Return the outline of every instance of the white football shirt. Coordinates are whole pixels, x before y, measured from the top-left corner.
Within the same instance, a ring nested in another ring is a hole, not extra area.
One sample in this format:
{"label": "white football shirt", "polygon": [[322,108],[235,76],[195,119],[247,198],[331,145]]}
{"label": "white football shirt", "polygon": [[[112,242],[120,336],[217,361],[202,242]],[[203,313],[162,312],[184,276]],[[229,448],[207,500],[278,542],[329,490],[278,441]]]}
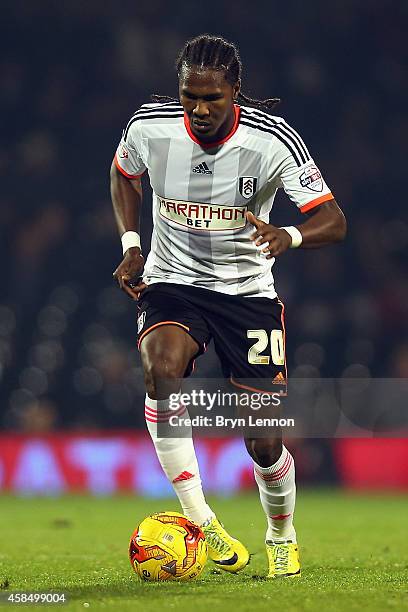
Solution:
{"label": "white football shirt", "polygon": [[235,105],[235,121],[231,132],[220,142],[208,144],[201,143],[191,131],[188,119],[178,102],[144,104],[132,117],[124,131],[115,156],[115,162],[119,171],[129,179],[139,178],[147,169],[153,193],[153,231],[150,251],[145,264],[144,280],[148,285],[159,282],[186,284],[235,295],[248,296],[276,297],[272,273],[273,259],[267,260],[249,239],[255,228],[244,219],[247,209],[267,224],[277,190],[281,187],[302,212],[308,211],[333,197],[299,134],[282,119],[250,107]]}

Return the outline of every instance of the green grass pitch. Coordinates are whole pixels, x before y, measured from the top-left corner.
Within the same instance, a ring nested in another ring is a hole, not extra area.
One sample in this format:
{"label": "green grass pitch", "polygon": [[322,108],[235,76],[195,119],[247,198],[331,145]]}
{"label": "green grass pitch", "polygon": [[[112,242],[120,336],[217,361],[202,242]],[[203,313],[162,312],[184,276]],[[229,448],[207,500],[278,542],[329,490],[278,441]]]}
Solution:
{"label": "green grass pitch", "polygon": [[124,496],[97,499],[86,496],[54,498],[29,498],[0,497],[0,593],[2,609],[38,609],[44,606],[20,606],[3,602],[9,590],[38,592],[61,591],[67,594],[70,602],[58,608],[65,610],[137,610],[150,611],[191,610],[195,612],[234,611],[312,611],[408,610],[408,497],[388,494],[378,495],[354,495],[336,491],[310,491],[301,489],[298,495],[296,525],[301,548],[302,578],[295,580],[265,581],[266,559],[263,542],[264,518],[256,493],[251,493],[233,498],[209,500],[231,533],[244,541],[253,555],[250,565],[238,576],[214,572],[214,566],[208,561],[202,579],[187,583],[141,583],[133,572],[127,557],[127,546],[131,531],[145,515],[160,510],[179,509],[176,500],[149,500]]}

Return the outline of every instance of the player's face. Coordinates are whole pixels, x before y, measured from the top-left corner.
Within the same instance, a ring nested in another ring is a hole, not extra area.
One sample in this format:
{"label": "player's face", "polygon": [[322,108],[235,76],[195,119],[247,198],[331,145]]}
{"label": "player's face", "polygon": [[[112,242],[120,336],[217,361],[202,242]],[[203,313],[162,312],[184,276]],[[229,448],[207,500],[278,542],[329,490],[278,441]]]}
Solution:
{"label": "player's face", "polygon": [[204,142],[218,141],[225,137],[233,127],[235,117],[234,112],[234,101],[239,91],[239,84],[232,86],[225,78],[224,70],[202,69],[193,66],[192,68],[184,68],[180,75],[179,84],[179,91],[180,101],[189,119],[191,130],[198,139]]}

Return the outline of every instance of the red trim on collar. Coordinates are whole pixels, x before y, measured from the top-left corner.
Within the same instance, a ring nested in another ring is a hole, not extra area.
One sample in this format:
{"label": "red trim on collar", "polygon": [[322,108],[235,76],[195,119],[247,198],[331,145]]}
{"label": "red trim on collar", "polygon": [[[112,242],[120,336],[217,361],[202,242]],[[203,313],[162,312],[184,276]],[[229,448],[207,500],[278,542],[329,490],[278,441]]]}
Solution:
{"label": "red trim on collar", "polygon": [[239,127],[240,115],[240,105],[234,105],[235,120],[232,128],[230,132],[222,139],[218,141],[207,143],[202,142],[193,134],[188,117],[186,113],[184,113],[184,124],[189,136],[194,142],[198,144],[203,148],[213,148],[221,145],[228,141],[235,133]]}

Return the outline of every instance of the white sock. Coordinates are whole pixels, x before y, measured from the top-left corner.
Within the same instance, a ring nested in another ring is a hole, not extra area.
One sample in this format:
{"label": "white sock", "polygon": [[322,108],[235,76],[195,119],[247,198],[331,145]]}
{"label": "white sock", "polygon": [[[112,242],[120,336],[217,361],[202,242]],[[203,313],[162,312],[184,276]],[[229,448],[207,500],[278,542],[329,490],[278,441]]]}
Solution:
{"label": "white sock", "polygon": [[146,393],[145,404],[145,415],[147,427],[152,438],[159,461],[167,477],[172,484],[182,507],[183,513],[195,523],[201,525],[214,516],[204,497],[198,464],[193,443],[191,426],[183,428],[183,434],[187,437],[174,438],[164,437],[158,437],[157,427],[160,423],[165,424],[173,414],[189,418],[188,410],[182,405],[175,411],[169,409],[169,400],[153,400]]}
{"label": "white sock", "polygon": [[287,449],[283,446],[282,454],[276,463],[269,467],[265,468],[261,467],[254,462],[254,471],[255,479],[258,485],[261,503],[267,517],[268,526],[266,534],[266,540],[276,542],[288,540],[296,541],[296,534],[293,524],[293,515],[295,506],[296,492],[294,459]]}

